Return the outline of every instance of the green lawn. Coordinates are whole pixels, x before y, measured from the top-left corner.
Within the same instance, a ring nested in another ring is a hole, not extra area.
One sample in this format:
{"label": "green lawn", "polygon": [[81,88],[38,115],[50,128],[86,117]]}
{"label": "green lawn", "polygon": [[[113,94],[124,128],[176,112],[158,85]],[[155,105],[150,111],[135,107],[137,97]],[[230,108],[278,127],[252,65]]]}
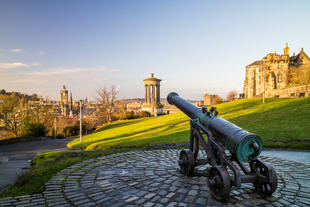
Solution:
{"label": "green lawn", "polygon": [[[285,148],[301,150],[310,150],[310,98],[288,99],[282,99],[276,98],[266,99],[266,103],[262,105],[262,99],[257,98],[255,99],[242,99],[217,105],[220,116],[251,132],[254,132],[262,137],[265,148]],[[138,148],[149,145],[165,143],[180,143],[188,140],[189,134],[189,119],[182,113],[177,113],[158,117],[117,121],[103,127],[97,132],[87,136],[83,137],[83,141],[80,144],[79,139],[72,140],[68,145],[69,147],[89,150],[94,149],[120,148],[124,147],[129,148]]]}

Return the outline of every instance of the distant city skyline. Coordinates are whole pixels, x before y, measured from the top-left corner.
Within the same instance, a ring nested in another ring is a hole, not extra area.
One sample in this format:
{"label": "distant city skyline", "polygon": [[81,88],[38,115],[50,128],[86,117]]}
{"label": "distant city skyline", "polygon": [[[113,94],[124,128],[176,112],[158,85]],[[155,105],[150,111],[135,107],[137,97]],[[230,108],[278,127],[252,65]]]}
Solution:
{"label": "distant city skyline", "polygon": [[150,77],[151,72],[161,80],[161,98],[165,98],[169,92],[176,91],[183,97],[194,100],[202,100],[205,93],[218,94],[224,98],[229,91],[236,90],[241,94],[245,75],[245,67],[255,61],[274,51],[281,54],[286,42],[290,48],[290,54],[297,53],[303,48],[306,53],[310,54],[309,24],[310,14],[310,2],[301,0],[293,1],[184,1],[180,0],[166,1],[132,1],[118,0],[112,1],[48,0],[44,1],[32,0],[27,1],[9,0],[1,0],[0,8],[0,89],[31,94],[35,93],[59,101],[61,88],[64,84],[73,95],[74,100],[87,98],[93,101],[98,87],[115,85],[120,89],[119,98],[144,98],[143,79]]}

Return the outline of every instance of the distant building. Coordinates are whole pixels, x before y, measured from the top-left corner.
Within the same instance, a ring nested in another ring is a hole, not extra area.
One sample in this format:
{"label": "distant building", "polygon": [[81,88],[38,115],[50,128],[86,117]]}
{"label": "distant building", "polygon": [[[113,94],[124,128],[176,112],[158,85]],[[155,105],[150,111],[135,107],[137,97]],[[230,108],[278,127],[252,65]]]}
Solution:
{"label": "distant building", "polygon": [[60,91],[60,100],[61,114],[64,116],[68,116],[73,117],[73,106],[72,93],[70,93],[70,100],[69,102],[68,91],[65,86],[64,84],[63,87]]}
{"label": "distant building", "polygon": [[289,56],[289,45],[286,43],[285,47],[282,55],[276,53],[276,52],[267,54],[262,60],[258,60],[252,63],[246,67],[246,77],[244,83],[244,88],[243,90],[245,98],[262,97],[264,91],[265,89],[265,97],[301,97],[310,96],[310,59],[302,48],[298,55]]}
{"label": "distant building", "polygon": [[136,112],[141,111],[142,105],[142,103],[140,102],[134,101],[136,102],[130,102],[126,104],[126,110],[128,111],[132,111]]}
{"label": "distant building", "polygon": [[208,106],[218,104],[216,103],[218,96],[218,95],[205,94],[204,97],[203,105]]}
{"label": "distant building", "polygon": [[171,114],[181,112],[176,106],[172,105],[164,105],[163,110],[164,113],[167,114]]}
{"label": "distant building", "polygon": [[161,80],[154,77],[154,74],[152,73],[150,78],[144,79],[145,93],[145,101],[143,105],[142,106],[142,111],[147,111],[156,116],[156,115],[163,114],[163,106],[160,102],[160,82]]}

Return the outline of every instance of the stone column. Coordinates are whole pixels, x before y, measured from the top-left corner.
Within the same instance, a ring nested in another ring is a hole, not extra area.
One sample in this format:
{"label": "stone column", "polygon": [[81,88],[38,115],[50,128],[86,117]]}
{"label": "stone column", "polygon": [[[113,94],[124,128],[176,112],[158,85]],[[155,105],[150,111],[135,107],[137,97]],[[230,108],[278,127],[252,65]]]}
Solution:
{"label": "stone column", "polygon": [[152,84],[152,103],[155,103],[155,86],[156,85]]}
{"label": "stone column", "polygon": [[160,85],[156,85],[157,98],[157,102],[159,105],[160,101]]}
{"label": "stone column", "polygon": [[145,85],[145,102],[147,102],[147,85]]}
{"label": "stone column", "polygon": [[148,89],[147,103],[150,103],[150,85],[147,85]]}

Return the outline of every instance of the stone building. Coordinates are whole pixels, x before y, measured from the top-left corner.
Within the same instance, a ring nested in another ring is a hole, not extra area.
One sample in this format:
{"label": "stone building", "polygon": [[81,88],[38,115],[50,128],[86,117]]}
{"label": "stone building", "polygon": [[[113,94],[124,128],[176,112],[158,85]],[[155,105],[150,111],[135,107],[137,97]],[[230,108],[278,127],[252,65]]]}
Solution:
{"label": "stone building", "polygon": [[70,100],[68,96],[68,91],[65,86],[64,84],[63,87],[60,91],[60,100],[61,114],[64,116],[70,115],[68,116],[72,117],[73,115],[73,106],[72,93],[70,93]]}
{"label": "stone building", "polygon": [[216,104],[216,103],[218,96],[218,95],[205,94],[204,97],[203,105],[208,106]]}
{"label": "stone building", "polygon": [[310,59],[304,51],[303,48],[296,56],[295,53],[291,56],[289,54],[289,48],[287,42],[282,55],[275,53],[277,52],[267,54],[262,60],[258,60],[247,66],[246,67],[246,77],[244,83],[244,88],[243,90],[245,98],[262,97],[264,91],[265,89],[265,97],[299,97],[310,96]]}
{"label": "stone building", "polygon": [[150,78],[144,79],[145,93],[145,98],[144,103],[142,106],[142,111],[147,111],[156,116],[156,115],[163,114],[163,107],[161,103],[160,102],[160,82],[161,80],[154,77],[154,74],[152,73]]}

